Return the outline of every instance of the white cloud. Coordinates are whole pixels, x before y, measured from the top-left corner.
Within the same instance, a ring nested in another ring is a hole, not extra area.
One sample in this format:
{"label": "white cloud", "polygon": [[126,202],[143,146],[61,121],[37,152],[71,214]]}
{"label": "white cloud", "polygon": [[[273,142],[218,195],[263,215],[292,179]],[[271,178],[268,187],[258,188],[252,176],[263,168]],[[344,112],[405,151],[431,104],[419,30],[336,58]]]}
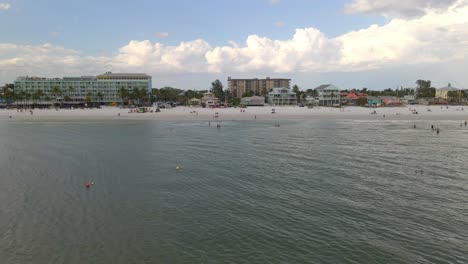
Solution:
{"label": "white cloud", "polygon": [[430,10],[424,15],[415,19],[393,19],[383,26],[374,25],[368,28],[350,32],[331,39],[316,28],[297,29],[290,39],[278,40],[251,34],[243,44],[232,42],[223,46],[213,46],[202,39],[178,43],[178,45],[166,45],[145,40],[141,41],[133,40],[119,49],[115,56],[84,56],[78,51],[48,44],[37,46],[0,43],[0,77],[12,79],[19,75],[35,75],[54,76],[95,74],[106,71],[137,71],[152,74],[206,73],[227,74],[236,74],[275,73],[287,75],[295,73],[353,72],[415,66],[423,66],[446,65],[456,61],[458,65],[465,65],[468,57],[468,6],[464,5],[468,0],[458,2],[443,11]]}
{"label": "white cloud", "polygon": [[8,3],[0,3],[0,10],[6,10],[10,9],[11,5]]}
{"label": "white cloud", "polygon": [[167,38],[169,35],[169,33],[167,32],[157,32],[156,35],[157,38]]}
{"label": "white cloud", "polygon": [[398,17],[417,17],[426,14],[428,10],[439,11],[444,11],[455,4],[457,2],[462,2],[464,1],[452,0],[407,0],[403,1],[387,0],[355,0],[345,6],[345,12],[352,13],[377,14],[389,17],[397,16]]}

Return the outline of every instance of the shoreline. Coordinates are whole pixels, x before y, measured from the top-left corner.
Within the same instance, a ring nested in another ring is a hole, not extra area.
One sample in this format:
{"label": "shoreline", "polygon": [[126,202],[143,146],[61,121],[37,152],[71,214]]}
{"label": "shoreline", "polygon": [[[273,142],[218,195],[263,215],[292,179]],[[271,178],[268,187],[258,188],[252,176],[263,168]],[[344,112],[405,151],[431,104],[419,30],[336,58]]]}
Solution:
{"label": "shoreline", "polygon": [[[19,113],[16,109],[0,109],[0,121],[6,120],[27,121],[103,121],[107,120],[114,121],[121,120],[126,121],[139,120],[172,121],[260,121],[313,120],[368,120],[383,121],[387,120],[391,121],[446,120],[468,120],[468,106],[465,111],[464,106],[449,106],[449,108],[437,106],[418,106],[402,107],[368,108],[356,107],[334,108],[319,107],[310,109],[303,107],[292,106],[274,107],[270,106],[264,107],[232,108],[217,108],[213,109],[205,108],[192,108],[181,106],[171,109],[163,109],[157,113],[129,113],[129,109],[121,109],[117,107],[104,107],[100,109],[59,109],[58,111],[54,109],[39,109],[33,110],[33,115],[27,110]],[[413,114],[412,109],[417,110],[418,114]],[[272,108],[277,113],[271,114]],[[377,114],[370,114],[375,110]],[[245,112],[241,112],[240,109],[245,109]],[[216,113],[219,113],[216,119]]]}

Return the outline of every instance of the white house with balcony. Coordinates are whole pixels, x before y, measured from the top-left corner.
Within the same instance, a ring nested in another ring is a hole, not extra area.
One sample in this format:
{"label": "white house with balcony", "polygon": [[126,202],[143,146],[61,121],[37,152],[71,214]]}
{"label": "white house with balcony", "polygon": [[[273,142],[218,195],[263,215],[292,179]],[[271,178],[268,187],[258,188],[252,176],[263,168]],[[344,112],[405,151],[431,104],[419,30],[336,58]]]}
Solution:
{"label": "white house with balcony", "polygon": [[336,106],[340,105],[340,89],[334,85],[330,84],[325,84],[327,85],[322,85],[314,89],[318,92],[318,105],[321,106]]}
{"label": "white house with balcony", "polygon": [[269,93],[268,94],[268,103],[271,105],[297,105],[297,99],[296,94],[289,89],[284,87],[285,88],[273,88],[273,90]]}

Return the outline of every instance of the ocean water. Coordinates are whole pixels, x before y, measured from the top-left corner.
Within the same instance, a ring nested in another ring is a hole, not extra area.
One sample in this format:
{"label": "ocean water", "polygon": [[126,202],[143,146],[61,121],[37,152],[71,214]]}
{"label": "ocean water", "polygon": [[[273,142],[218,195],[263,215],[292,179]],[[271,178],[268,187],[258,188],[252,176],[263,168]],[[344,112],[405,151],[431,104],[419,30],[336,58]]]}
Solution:
{"label": "ocean water", "polygon": [[[318,120],[314,121],[280,121],[280,127],[273,127],[273,122],[257,121],[223,122],[222,128],[209,127],[205,122],[120,121],[46,122],[0,121],[0,263],[329,263],[468,263],[468,128],[451,121],[358,121]],[[441,128],[441,135],[436,135],[430,128],[431,123]],[[95,182],[89,190],[85,188],[85,182]]]}

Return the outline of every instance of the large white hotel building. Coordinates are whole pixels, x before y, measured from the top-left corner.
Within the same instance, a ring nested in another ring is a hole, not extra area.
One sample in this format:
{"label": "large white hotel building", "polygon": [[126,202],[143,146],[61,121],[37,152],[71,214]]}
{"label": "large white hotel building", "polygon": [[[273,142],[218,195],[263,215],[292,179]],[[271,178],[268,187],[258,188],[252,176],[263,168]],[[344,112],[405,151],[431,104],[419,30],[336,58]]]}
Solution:
{"label": "large white hotel building", "polygon": [[[69,77],[57,78],[27,77],[18,77],[14,84],[16,92],[22,90],[31,94],[38,90],[42,90],[45,98],[57,99],[62,100],[67,96],[71,102],[81,102],[85,101],[86,96],[90,94],[93,102],[111,103],[114,102],[122,102],[118,92],[122,87],[130,91],[135,88],[140,89],[144,89],[150,92],[152,88],[152,77],[146,74],[136,73],[115,73],[107,72],[101,75],[93,76]],[[61,91],[59,95],[53,93],[58,89]],[[98,95],[102,96],[100,99]]]}

